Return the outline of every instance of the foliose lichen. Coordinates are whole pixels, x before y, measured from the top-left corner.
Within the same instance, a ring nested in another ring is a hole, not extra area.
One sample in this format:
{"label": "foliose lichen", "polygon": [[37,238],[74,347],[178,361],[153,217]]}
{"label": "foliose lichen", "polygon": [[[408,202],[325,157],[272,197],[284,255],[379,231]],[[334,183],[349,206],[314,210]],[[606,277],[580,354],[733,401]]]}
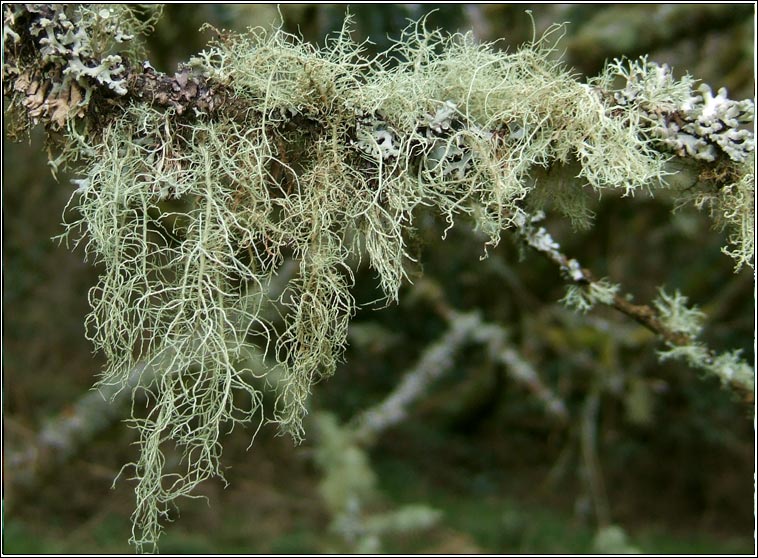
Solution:
{"label": "foliose lichen", "polygon": [[694,91],[693,80],[688,76],[676,81],[669,66],[650,62],[643,58],[625,66],[623,61],[617,60],[607,68],[608,76],[619,76],[625,80],[624,87],[613,92],[613,98],[619,107],[633,106],[642,110],[653,137],[657,138],[665,147],[680,156],[712,162],[721,154],[738,163],[745,162],[754,150],[755,145],[752,131],[747,128],[754,120],[754,102],[749,99],[737,101],[728,98],[726,89],[721,87],[715,97],[709,85],[703,83]]}
{"label": "foliose lichen", "polygon": [[687,187],[681,198],[693,201],[698,208],[708,207],[717,226],[729,230],[728,245],[723,251],[734,258],[736,270],[745,265],[754,267],[755,143],[752,126],[754,121],[754,102],[749,99],[738,101],[729,99],[723,87],[714,96],[710,85],[702,84],[695,89],[693,78],[688,75],[676,80],[670,67],[652,62],[643,57],[635,61],[616,60],[609,64],[602,75],[591,81],[608,104],[608,109],[624,119],[641,134],[678,158],[714,166],[705,166],[695,190]]}

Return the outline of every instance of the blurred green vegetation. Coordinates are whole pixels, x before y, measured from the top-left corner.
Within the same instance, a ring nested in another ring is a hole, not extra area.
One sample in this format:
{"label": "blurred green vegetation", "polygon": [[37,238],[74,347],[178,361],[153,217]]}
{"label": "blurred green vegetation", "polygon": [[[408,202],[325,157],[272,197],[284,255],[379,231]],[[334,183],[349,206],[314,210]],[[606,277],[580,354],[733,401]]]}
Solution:
{"label": "blurred green vegetation", "polygon": [[[400,553],[590,553],[597,524],[590,505],[578,423],[590,388],[600,384],[597,450],[612,520],[624,528],[632,544],[650,553],[750,553],[753,549],[754,436],[748,410],[715,382],[675,363],[658,364],[652,337],[609,310],[578,317],[556,306],[565,289],[552,266],[505,240],[482,261],[482,241],[463,220],[441,241],[445,224],[423,212],[416,216],[421,233],[411,241],[419,261],[411,275],[431,277],[442,289],[449,304],[460,310],[479,309],[487,320],[505,325],[520,353],[538,369],[543,380],[566,402],[573,421],[556,425],[529,393],[471,348],[458,356],[454,371],[439,382],[406,423],[386,433],[370,453],[387,506],[423,501],[442,511],[442,522],[427,532],[386,541],[385,551]],[[3,295],[4,447],[24,447],[45,424],[66,411],[91,386],[104,361],[85,340],[83,322],[88,309],[87,292],[99,270],[83,260],[81,249],[70,251],[54,242],[76,169],[52,181],[41,138],[36,135],[26,144],[3,144]],[[427,22],[454,31],[472,29],[481,40],[501,39],[502,48],[514,49],[555,22],[570,22],[561,43],[568,63],[581,74],[593,75],[608,57],[645,54],[717,87],[727,86],[734,99],[753,95],[753,7],[746,5],[440,5]],[[680,290],[707,313],[706,341],[716,349],[742,348],[749,360],[753,358],[754,310],[752,270],[732,274],[732,260],[720,253],[721,235],[709,229],[708,217],[686,207],[672,215],[670,200],[608,195],[591,203],[597,217],[591,230],[575,231],[563,217],[551,216],[546,225],[565,250],[600,276],[608,275],[641,301],[651,300],[660,285]],[[329,519],[316,491],[319,476],[310,439],[298,448],[265,427],[249,452],[250,432],[234,431],[224,443],[230,487],[208,482],[205,501],[186,500],[160,543],[165,553],[311,553],[321,551]],[[5,465],[3,551],[9,553],[127,553],[133,488],[124,478],[109,489],[122,464],[135,458],[134,433],[118,422],[68,461],[55,467],[31,487],[14,484],[15,472]],[[445,324],[430,305],[413,297],[413,286],[402,291],[399,305],[379,309],[369,304],[378,297],[374,272],[360,269],[354,295],[365,307],[356,317],[346,361],[334,377],[316,387],[313,404],[346,420],[388,394],[426,346],[444,332]],[[201,48],[212,33],[196,31],[203,22],[236,30],[277,20],[276,5],[168,5],[149,44],[153,65],[166,72]],[[383,50],[407,22],[435,9],[434,5],[355,4],[356,37],[371,37],[377,50]],[[345,5],[283,5],[284,28],[315,42],[341,26]]]}

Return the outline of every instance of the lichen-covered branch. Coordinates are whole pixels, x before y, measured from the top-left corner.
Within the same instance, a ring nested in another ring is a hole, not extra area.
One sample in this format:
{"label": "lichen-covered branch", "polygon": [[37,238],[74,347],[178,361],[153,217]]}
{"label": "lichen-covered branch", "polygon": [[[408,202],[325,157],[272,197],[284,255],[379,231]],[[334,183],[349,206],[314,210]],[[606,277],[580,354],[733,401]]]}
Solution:
{"label": "lichen-covered branch", "polygon": [[[136,38],[150,30],[155,16],[142,23],[133,10],[141,9],[120,5],[92,5],[71,9],[59,4],[28,4],[6,7],[3,16],[4,67],[3,72],[5,95],[18,98],[34,123],[42,123],[50,130],[64,129],[71,118],[95,120],[98,113],[112,119],[134,102],[173,109],[178,114],[213,114],[222,107],[229,112],[236,105],[228,89],[219,83],[213,83],[187,65],[171,76],[156,71],[147,60],[139,60],[143,53]],[[115,47],[119,53],[110,53]]]}
{"label": "lichen-covered branch", "polygon": [[378,552],[381,536],[386,532],[417,529],[428,526],[436,520],[439,513],[424,506],[411,505],[392,512],[372,515],[365,510],[366,503],[371,500],[376,482],[366,451],[384,431],[408,419],[410,407],[428,392],[432,383],[448,372],[453,365],[455,355],[468,343],[484,344],[493,360],[504,366],[511,377],[530,391],[544,404],[546,412],[563,423],[568,419],[566,405],[541,380],[533,367],[508,345],[505,331],[500,326],[482,321],[478,313],[458,313],[436,295],[435,285],[426,281],[416,287],[417,293],[436,305],[438,312],[448,320],[448,329],[437,341],[426,347],[416,364],[404,373],[397,387],[379,403],[359,413],[344,425],[339,425],[333,415],[321,412],[316,415],[317,435],[316,460],[323,473],[320,490],[329,510],[333,516],[332,527],[355,551]]}
{"label": "lichen-covered branch", "polygon": [[434,306],[436,312],[448,322],[448,330],[439,340],[426,348],[418,362],[404,374],[399,384],[384,400],[361,413],[352,420],[356,438],[360,442],[372,440],[386,429],[399,423],[407,418],[410,406],[427,392],[431,384],[445,374],[453,364],[453,357],[464,345],[473,343],[485,346],[492,361],[503,366],[509,377],[524,387],[543,404],[546,412],[560,422],[565,422],[569,416],[565,403],[542,381],[534,367],[522,357],[508,341],[507,333],[500,325],[482,320],[478,313],[461,313],[447,304],[437,284],[429,279],[425,278],[418,281],[414,287],[414,294],[425,299]]}
{"label": "lichen-covered branch", "polygon": [[627,295],[620,293],[620,285],[612,284],[606,279],[596,279],[590,270],[583,268],[577,260],[566,256],[561,250],[560,246],[543,227],[535,225],[545,216],[540,214],[533,216],[522,213],[517,218],[519,236],[526,244],[559,267],[565,279],[571,283],[564,301],[570,307],[585,312],[598,303],[612,307],[633,319],[660,337],[669,348],[660,354],[661,360],[680,358],[693,367],[709,372],[717,377],[725,384],[741,393],[745,400],[752,404],[755,385],[755,370],[741,358],[739,350],[719,354],[708,348],[697,338],[701,331],[704,314],[698,310],[687,306],[687,299],[678,292],[671,295],[660,289],[659,297],[650,305],[632,303]]}
{"label": "lichen-covered branch", "polygon": [[543,382],[534,366],[528,361],[512,346],[508,343],[506,333],[500,325],[486,323],[477,331],[476,336],[478,341],[486,343],[494,361],[502,365],[510,378],[520,385],[524,386],[535,398],[541,402],[546,413],[560,423],[566,423],[569,415],[565,402],[555,394],[551,388]]}
{"label": "lichen-covered branch", "polygon": [[[234,365],[255,345],[268,350],[283,373],[273,419],[299,442],[308,398],[315,382],[333,373],[345,350],[348,323],[355,310],[353,264],[363,256],[377,272],[385,300],[394,302],[406,277],[407,239],[415,230],[414,216],[422,206],[442,216],[451,225],[464,215],[496,246],[504,231],[525,229],[524,201],[543,192],[544,168],[563,176],[563,190],[653,191],[674,182],[672,158],[699,178],[688,190],[699,207],[708,207],[717,223],[730,228],[729,249],[737,267],[753,264],[753,174],[752,102],[728,100],[725,92],[694,88],[691,77],[675,80],[666,68],[644,60],[609,65],[599,77],[583,83],[553,57],[556,28],[511,54],[475,41],[471,34],[443,35],[420,22],[409,26],[389,51],[373,57],[351,39],[350,21],[320,49],[278,29],[223,35],[168,76],[154,70],[139,47],[139,36],[149,32],[153,16],[136,17],[133,6],[16,4],[3,6],[3,84],[12,134],[42,123],[50,134],[53,168],[64,163],[79,170],[65,239],[85,246],[87,254],[105,270],[91,293],[87,335],[108,360],[102,384],[126,385],[136,363],[160,364],[164,371],[145,387],[154,402],[147,417],[134,422],[141,432],[135,542],[154,544],[169,501],[189,493],[202,479],[218,474],[222,424],[258,420],[260,396],[248,377],[270,370],[240,370]],[[685,332],[666,323],[667,315],[631,305],[560,252],[538,228],[531,240],[586,289],[587,303],[606,299],[659,333],[682,355],[705,366],[730,364],[705,351],[682,353]],[[272,298],[263,291],[290,257],[300,268],[281,296]],[[189,472],[178,477],[165,470],[161,448],[176,443],[185,454]],[[283,314],[282,330],[270,328],[266,317],[273,309]]]}
{"label": "lichen-covered branch", "polygon": [[330,553],[378,553],[382,551],[382,539],[391,534],[414,532],[433,526],[441,517],[440,511],[423,504],[405,504],[394,509],[383,511],[377,509],[377,478],[371,466],[368,450],[370,443],[369,438],[360,438],[350,425],[342,425],[332,413],[320,412],[314,416],[315,436],[315,461],[322,474],[318,489],[331,518],[329,529],[340,539],[338,544],[323,550]]}

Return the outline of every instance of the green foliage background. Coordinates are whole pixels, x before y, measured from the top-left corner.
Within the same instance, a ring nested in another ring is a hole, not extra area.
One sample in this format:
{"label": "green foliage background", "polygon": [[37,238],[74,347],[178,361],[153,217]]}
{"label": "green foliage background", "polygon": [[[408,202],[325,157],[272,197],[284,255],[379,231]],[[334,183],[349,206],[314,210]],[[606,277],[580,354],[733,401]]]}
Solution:
{"label": "green foliage background", "polygon": [[[620,316],[599,311],[578,317],[555,304],[566,292],[554,268],[505,239],[480,262],[482,240],[462,221],[440,242],[446,223],[426,214],[414,243],[422,257],[411,276],[435,280],[449,305],[461,310],[479,309],[488,321],[504,324],[522,355],[534,364],[544,380],[567,404],[572,419],[567,425],[551,420],[538,401],[473,348],[458,356],[454,368],[402,424],[381,438],[370,455],[386,505],[425,501],[443,512],[441,523],[422,534],[388,540],[385,550],[401,552],[581,552],[590,550],[594,526],[577,426],[589,394],[599,389],[598,450],[611,517],[625,528],[635,545],[649,552],[749,552],[752,542],[754,437],[746,410],[714,381],[675,363],[658,364],[652,337]],[[53,183],[36,135],[29,145],[3,144],[4,279],[3,298],[4,444],[23,447],[45,423],[62,414],[90,387],[104,363],[83,337],[88,291],[100,271],[49,239],[61,232],[60,215],[71,192],[68,175]],[[563,44],[566,61],[585,76],[595,74],[608,57],[644,54],[717,87],[726,86],[735,100],[753,96],[753,12],[751,6],[446,5],[430,16],[429,26],[474,31],[483,41],[504,37],[503,48],[512,48],[533,37],[531,9],[537,34],[555,22],[570,21]],[[749,268],[733,275],[731,260],[719,252],[724,238],[711,230],[707,217],[687,207],[672,216],[665,198],[621,198],[610,193],[590,206],[597,216],[591,230],[574,230],[570,222],[556,214],[546,224],[566,252],[600,275],[609,275],[639,300],[652,300],[659,285],[680,289],[707,313],[706,340],[716,349],[741,348],[753,360],[753,277]],[[228,439],[222,461],[230,487],[209,481],[202,489],[211,502],[187,501],[160,546],[163,552],[316,552],[329,546],[322,534],[330,521],[316,488],[319,478],[306,422],[306,443],[298,448],[265,426],[248,452],[251,431],[236,430]],[[109,488],[122,463],[135,459],[134,433],[118,422],[30,486],[14,481],[23,473],[5,468],[5,552],[125,552],[133,503],[132,485],[124,480]],[[316,387],[312,408],[329,410],[345,421],[387,394],[446,325],[429,304],[415,298],[411,286],[401,290],[399,304],[378,310],[367,304],[380,296],[374,271],[360,268],[354,293],[361,309],[350,329],[348,354],[336,375]],[[238,30],[276,20],[276,6],[167,6],[150,43],[150,61],[163,72],[202,49],[210,34],[196,32],[203,22]],[[434,6],[353,5],[359,33],[371,37],[379,51],[406,23]],[[281,7],[285,28],[315,42],[341,26],[345,6],[289,5]]]}

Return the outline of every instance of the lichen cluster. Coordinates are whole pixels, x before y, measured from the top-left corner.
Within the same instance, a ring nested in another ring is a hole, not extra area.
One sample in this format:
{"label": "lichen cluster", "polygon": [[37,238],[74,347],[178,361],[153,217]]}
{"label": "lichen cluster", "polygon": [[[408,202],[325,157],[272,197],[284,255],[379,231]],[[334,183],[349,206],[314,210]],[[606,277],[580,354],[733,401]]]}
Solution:
{"label": "lichen cluster", "polygon": [[[81,5],[73,7],[56,4],[26,4],[3,7],[3,39],[4,51],[20,50],[10,64],[6,53],[3,69],[4,84],[12,84],[13,91],[20,100],[20,104],[34,124],[44,119],[58,129],[64,129],[68,124],[85,115],[93,93],[101,86],[114,95],[121,96],[127,93],[125,77],[129,60],[144,53],[135,37],[149,31],[160,10],[155,10],[144,21],[137,17],[136,12],[124,5]],[[40,47],[33,58],[24,48],[24,37],[28,33]]]}
{"label": "lichen cluster", "polygon": [[689,336],[692,342],[680,346],[670,345],[666,350],[658,352],[661,361],[672,359],[680,359],[686,362],[690,366],[708,373],[718,378],[724,384],[737,384],[745,386],[751,393],[755,389],[755,373],[751,366],[742,358],[740,350],[729,351],[719,354],[713,354],[698,337],[702,331],[705,314],[697,308],[688,306],[688,299],[680,293],[669,294],[664,289],[659,289],[659,295],[654,304],[666,325],[671,330]]}
{"label": "lichen cluster", "polygon": [[715,97],[707,84],[702,84],[693,92],[693,80],[687,75],[681,80],[674,79],[670,66],[649,62],[644,58],[625,66],[622,61],[617,60],[606,69],[606,76],[622,76],[626,82],[624,88],[615,92],[613,97],[620,107],[636,103],[648,120],[654,134],[666,147],[680,156],[712,162],[722,153],[734,162],[746,162],[754,150],[754,139],[750,130],[743,127],[752,124],[754,117],[754,106],[751,100],[736,101],[729,99],[725,88],[721,88]]}
{"label": "lichen cluster", "polygon": [[390,510],[382,510],[377,505],[377,477],[371,466],[368,449],[357,440],[354,432],[349,426],[341,425],[334,415],[319,411],[313,419],[316,441],[314,460],[323,474],[318,490],[332,519],[328,528],[336,537],[338,543],[325,550],[332,553],[351,552],[359,554],[382,553],[382,539],[392,534],[411,533],[431,527],[437,523],[441,515],[439,511],[423,504],[406,504]]}
{"label": "lichen cluster", "polygon": [[754,103],[749,99],[738,101],[728,99],[725,88],[720,88],[715,96],[707,83],[694,88],[695,81],[687,75],[678,80],[674,78],[671,68],[648,61],[645,56],[636,61],[616,60],[607,66],[603,74],[592,81],[619,109],[635,118],[634,125],[661,148],[689,161],[712,163],[701,170],[703,186],[682,196],[684,200],[693,201],[698,208],[708,207],[718,228],[729,230],[728,245],[723,251],[734,259],[736,270],[745,265],[753,266],[754,248],[754,212],[755,142],[753,133]]}
{"label": "lichen cluster", "polygon": [[[712,112],[713,98],[692,101],[691,81],[661,78],[650,87],[613,89],[611,69],[598,81],[582,84],[552,56],[551,41],[559,27],[511,54],[462,34],[445,36],[419,23],[408,28],[390,51],[373,59],[350,39],[349,24],[319,49],[277,29],[223,36],[187,63],[171,84],[203,84],[205,96],[223,89],[230,103],[206,112],[201,107],[144,102],[138,91],[124,91],[128,73],[154,71],[143,64],[122,65],[120,55],[91,47],[97,34],[109,33],[115,44],[132,33],[127,26],[111,27],[111,9],[81,7],[73,20],[54,8],[47,24],[38,18],[41,55],[52,57],[53,81],[68,88],[64,112],[45,113],[62,94],[45,91],[42,105],[29,107],[30,90],[20,85],[21,76],[32,74],[41,85],[41,67],[9,69],[17,85],[5,93],[69,131],[66,161],[83,160],[84,167],[71,202],[80,215],[68,224],[67,239],[82,243],[105,271],[90,295],[89,337],[109,360],[101,382],[124,385],[138,362],[162,369],[163,373],[139,386],[152,402],[147,416],[133,419],[140,435],[134,541],[140,547],[156,542],[171,502],[211,476],[219,476],[220,437],[231,425],[263,417],[261,389],[273,388],[279,398],[268,416],[299,441],[310,392],[316,381],[333,373],[345,347],[348,323],[356,305],[350,292],[356,261],[365,257],[376,272],[387,303],[397,298],[409,256],[406,244],[418,207],[431,208],[452,223],[461,215],[469,216],[494,246],[504,230],[524,224],[523,202],[543,190],[547,169],[563,169],[562,189],[612,189],[626,194],[665,186],[671,152],[662,147],[651,107],[668,114],[689,102],[698,119]],[[750,264],[744,209],[752,192],[750,171],[738,160],[734,180],[723,186],[725,220],[741,223],[737,261]],[[96,89],[99,83],[115,99],[109,117],[96,120],[71,91]],[[273,386],[255,380],[268,370],[241,365],[253,346],[263,346],[276,361],[282,380]],[[300,269],[280,298],[268,296],[268,287],[287,258],[297,261]],[[20,41],[15,11],[6,10],[4,36]],[[741,124],[747,117],[747,104],[737,109],[721,100],[718,105]],[[730,148],[748,149],[750,138],[726,132]],[[284,325],[276,330],[264,317],[271,308],[282,314]],[[184,456],[177,470],[166,463],[175,445]],[[646,64],[644,77],[661,72]],[[82,118],[87,129],[74,132]]]}

